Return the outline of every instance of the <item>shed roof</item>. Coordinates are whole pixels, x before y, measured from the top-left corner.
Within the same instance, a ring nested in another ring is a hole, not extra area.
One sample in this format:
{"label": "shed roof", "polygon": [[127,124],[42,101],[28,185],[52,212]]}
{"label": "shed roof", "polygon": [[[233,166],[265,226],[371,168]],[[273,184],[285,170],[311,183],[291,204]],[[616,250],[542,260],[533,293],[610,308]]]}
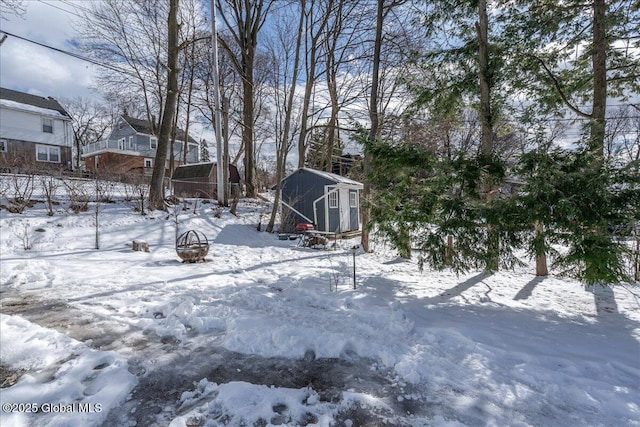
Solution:
{"label": "shed roof", "polygon": [[303,167],[297,170],[283,180],[288,179],[294,175],[301,172],[306,172],[311,173],[324,178],[333,182],[338,183],[348,184],[356,186],[362,186],[363,184],[359,182],[340,175],[335,174],[310,168]]}
{"label": "shed roof", "polygon": [[206,178],[210,176],[213,166],[217,163],[208,162],[206,163],[200,163],[184,165],[179,166],[173,171],[172,179],[204,178]]}
{"label": "shed roof", "polygon": [[56,111],[66,117],[70,117],[64,108],[60,105],[58,101],[51,97],[43,97],[0,87],[0,99],[6,100],[35,107]]}

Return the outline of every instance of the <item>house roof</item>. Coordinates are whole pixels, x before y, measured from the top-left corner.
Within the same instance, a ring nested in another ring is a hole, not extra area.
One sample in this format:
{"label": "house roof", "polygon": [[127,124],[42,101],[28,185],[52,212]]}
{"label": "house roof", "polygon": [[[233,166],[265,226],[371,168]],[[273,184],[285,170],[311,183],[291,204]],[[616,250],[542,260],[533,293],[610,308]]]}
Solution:
{"label": "house roof", "polygon": [[[121,115],[122,119],[126,121],[136,132],[149,135],[155,135],[150,124],[149,121],[135,118],[131,117],[127,115]],[[185,141],[185,131],[179,128],[176,131],[176,139],[180,141]],[[198,144],[196,140],[189,136],[188,141],[189,142]]]}
{"label": "house roof", "polygon": [[0,87],[0,99],[44,109],[55,111],[66,117],[71,117],[61,105],[60,105],[58,101],[51,97],[43,97]]}
{"label": "house roof", "polygon": [[211,173],[213,167],[215,163],[208,162],[210,163],[202,163],[183,165],[180,166],[175,169],[172,176],[172,179],[205,178],[209,177]]}
{"label": "house roof", "polygon": [[308,172],[322,177],[336,183],[340,183],[361,186],[363,184],[359,182],[340,175],[305,167],[306,168],[301,168],[297,170],[294,174],[300,172]]}

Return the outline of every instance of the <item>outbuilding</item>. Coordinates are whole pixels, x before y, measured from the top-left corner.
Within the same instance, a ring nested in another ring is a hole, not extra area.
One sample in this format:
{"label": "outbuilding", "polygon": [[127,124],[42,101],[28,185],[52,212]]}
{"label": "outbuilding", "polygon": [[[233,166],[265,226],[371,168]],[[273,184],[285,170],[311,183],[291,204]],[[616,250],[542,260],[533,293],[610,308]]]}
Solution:
{"label": "outbuilding", "polygon": [[304,223],[314,224],[315,230],[332,233],[342,233],[360,230],[360,220],[359,199],[363,184],[342,176],[309,168],[300,168],[283,180],[281,189],[282,219],[285,232],[294,232],[297,224]]}
{"label": "outbuilding", "polygon": [[[194,197],[215,199],[217,196],[217,164],[213,162],[182,165],[175,169],[171,179],[173,190],[173,194],[178,197]],[[229,184],[231,188],[230,194],[235,194],[239,191],[240,181],[240,177],[237,167],[230,163],[229,168]]]}

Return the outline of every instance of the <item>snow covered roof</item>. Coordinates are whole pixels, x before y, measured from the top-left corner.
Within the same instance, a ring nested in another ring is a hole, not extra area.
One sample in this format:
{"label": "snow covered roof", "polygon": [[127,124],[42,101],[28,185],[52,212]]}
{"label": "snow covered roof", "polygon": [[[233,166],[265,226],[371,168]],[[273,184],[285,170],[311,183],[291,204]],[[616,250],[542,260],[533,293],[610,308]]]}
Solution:
{"label": "snow covered roof", "polygon": [[343,176],[327,172],[305,167],[306,168],[301,168],[297,171],[304,171],[312,173],[337,183],[341,183],[355,185],[362,186],[362,183],[356,181]]}
{"label": "snow covered roof", "polygon": [[0,88],[0,106],[8,108],[15,109],[46,115],[51,115],[63,118],[70,119],[69,115],[59,103],[58,101],[51,97],[43,97],[4,88]]}

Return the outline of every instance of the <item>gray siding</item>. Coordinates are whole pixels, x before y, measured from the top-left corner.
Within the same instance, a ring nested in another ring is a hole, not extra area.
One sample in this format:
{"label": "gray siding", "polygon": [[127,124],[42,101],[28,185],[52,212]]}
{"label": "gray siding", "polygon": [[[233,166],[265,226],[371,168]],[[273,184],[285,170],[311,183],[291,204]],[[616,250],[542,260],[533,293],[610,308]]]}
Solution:
{"label": "gray siding", "polygon": [[[288,177],[283,181],[282,194],[283,201],[290,205],[313,221],[314,218],[313,201],[320,197],[324,194],[324,186],[333,184],[335,183],[325,178],[304,170],[300,169]],[[302,222],[308,221],[286,208],[282,209],[285,217],[285,229],[289,232],[294,231],[295,225]],[[322,200],[318,205],[317,216],[318,220],[317,229],[324,229],[324,204]]]}
{"label": "gray siding", "polygon": [[[117,126],[112,131],[108,139],[111,141],[116,142],[122,138],[126,138],[125,145],[126,150],[138,152],[141,156],[154,158],[156,154],[156,149],[151,149],[150,146],[151,135],[137,133],[136,130],[126,123],[121,127],[120,121]],[[183,156],[182,147],[185,142],[179,141],[175,141],[174,148],[174,156],[176,160],[181,161]],[[192,150],[187,153],[187,162],[197,162],[199,157],[199,150],[197,146],[194,146]],[[133,146],[129,146],[129,138],[133,136]],[[169,154],[167,154],[167,159],[169,158]]]}
{"label": "gray siding", "polygon": [[[300,169],[283,180],[282,193],[282,200],[307,217],[312,221],[316,219],[315,229],[332,232],[341,232],[359,229],[359,207],[350,207],[349,200],[341,200],[342,196],[347,198],[350,193],[358,194],[358,190],[341,190],[337,192],[338,202],[338,208],[328,208],[328,217],[325,208],[328,202],[325,197],[316,204],[315,217],[313,202],[319,198],[325,195],[325,186],[335,186],[337,182],[322,174],[304,169]],[[292,211],[287,207],[283,205],[283,229],[287,232],[295,231],[295,224],[309,221]],[[344,205],[348,207],[349,218],[347,227],[341,227],[341,209]]]}

